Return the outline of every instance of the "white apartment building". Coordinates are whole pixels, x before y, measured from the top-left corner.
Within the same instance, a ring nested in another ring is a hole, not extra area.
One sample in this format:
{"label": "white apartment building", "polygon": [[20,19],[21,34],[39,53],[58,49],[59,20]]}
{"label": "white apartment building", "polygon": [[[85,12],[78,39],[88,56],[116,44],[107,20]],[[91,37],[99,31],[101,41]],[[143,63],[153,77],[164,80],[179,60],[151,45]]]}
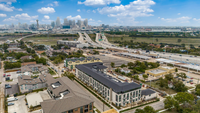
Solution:
{"label": "white apartment building", "polygon": [[76,67],[76,77],[78,78],[89,86],[90,86],[95,90],[109,101],[113,103],[117,106],[125,106],[128,104],[136,102],[136,103],[140,101],[141,99],[141,85],[138,84],[134,82],[130,83],[126,82],[122,82],[118,80],[117,79],[105,74],[107,66],[106,68],[103,64],[104,63],[98,62],[94,63],[78,65]]}

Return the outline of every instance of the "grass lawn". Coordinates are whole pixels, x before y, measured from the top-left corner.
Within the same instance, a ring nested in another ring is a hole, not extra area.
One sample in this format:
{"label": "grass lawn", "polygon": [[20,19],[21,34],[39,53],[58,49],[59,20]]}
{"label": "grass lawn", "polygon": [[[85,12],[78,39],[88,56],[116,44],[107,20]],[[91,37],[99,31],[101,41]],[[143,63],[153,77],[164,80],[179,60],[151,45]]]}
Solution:
{"label": "grass lawn", "polygon": [[[109,40],[112,44],[114,41],[128,41],[133,40],[135,42],[140,42],[153,43],[153,42],[158,44],[159,43],[166,43],[175,44],[179,44],[179,45],[184,43],[184,45],[185,43],[187,47],[189,44],[193,44],[195,46],[199,46],[200,44],[199,45],[200,41],[200,38],[158,38],[158,42],[156,42],[156,38],[146,38],[145,37],[143,38],[139,37],[135,37],[136,39],[133,38],[128,36],[129,35],[117,35],[113,36],[108,34],[106,34],[107,39],[108,37],[108,42]],[[179,43],[176,41],[179,39],[183,40]],[[123,37],[123,40],[121,40],[121,37]],[[154,39],[154,41],[152,40]]]}
{"label": "grass lawn", "polygon": [[[162,88],[157,84],[156,83],[157,81],[153,82],[151,82],[151,86],[155,88],[159,89],[166,92],[168,94],[173,94],[178,93],[174,90],[169,88],[168,89],[164,88]],[[150,85],[150,82],[146,83],[146,84]]]}
{"label": "grass lawn", "polygon": [[49,69],[49,73],[52,75],[56,75],[56,74],[51,68],[47,68]]}
{"label": "grass lawn", "polygon": [[62,40],[64,38],[68,38],[66,37],[31,37],[29,38],[24,38],[23,41],[31,41],[36,44],[40,44],[51,45],[56,45],[58,40]]}
{"label": "grass lawn", "polygon": [[12,79],[8,80],[5,82],[12,82],[14,80]]}

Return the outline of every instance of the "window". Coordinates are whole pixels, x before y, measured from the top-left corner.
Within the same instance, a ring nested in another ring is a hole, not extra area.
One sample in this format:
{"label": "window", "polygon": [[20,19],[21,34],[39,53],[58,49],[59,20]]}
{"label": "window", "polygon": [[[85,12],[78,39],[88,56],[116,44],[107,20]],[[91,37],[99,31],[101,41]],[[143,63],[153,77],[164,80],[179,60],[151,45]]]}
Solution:
{"label": "window", "polygon": [[68,113],[73,113],[73,110],[69,110]]}
{"label": "window", "polygon": [[117,102],[116,105],[117,106],[118,106]]}
{"label": "window", "polygon": [[109,89],[108,91],[108,97],[109,95]]}
{"label": "window", "polygon": [[75,111],[78,111],[78,108],[76,108]]}
{"label": "window", "polygon": [[80,108],[80,113],[83,113],[83,107]]}
{"label": "window", "polygon": [[88,112],[88,105],[85,105],[84,110],[84,112]]}
{"label": "window", "polygon": [[65,112],[61,112],[63,113],[67,113],[66,110]]}
{"label": "window", "polygon": [[21,85],[21,90],[23,90],[23,85]]}
{"label": "window", "polygon": [[119,102],[121,102],[121,95],[119,95]]}
{"label": "window", "polygon": [[133,98],[135,98],[135,92],[133,92]]}
{"label": "window", "polygon": [[148,95],[151,96],[151,95],[152,94]]}
{"label": "window", "polygon": [[127,100],[129,100],[129,92],[127,95]]}
{"label": "window", "polygon": [[118,95],[116,95],[116,100],[118,103]]}
{"label": "window", "polygon": [[89,110],[92,110],[92,103],[90,103],[90,107]]}
{"label": "window", "polygon": [[136,98],[138,95],[138,91],[136,91]]}

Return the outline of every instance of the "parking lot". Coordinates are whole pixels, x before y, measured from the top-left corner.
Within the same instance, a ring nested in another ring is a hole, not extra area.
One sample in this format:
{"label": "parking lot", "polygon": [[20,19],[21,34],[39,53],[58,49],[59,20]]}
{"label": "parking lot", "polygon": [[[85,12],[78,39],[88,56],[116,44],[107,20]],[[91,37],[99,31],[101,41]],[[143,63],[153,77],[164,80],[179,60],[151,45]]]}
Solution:
{"label": "parking lot", "polygon": [[10,85],[11,87],[12,88],[5,89],[5,95],[10,95],[11,96],[13,94],[19,93],[18,94],[20,93],[19,88],[20,87],[16,84]]}
{"label": "parking lot", "polygon": [[[11,80],[12,79],[13,79],[12,83],[18,83],[18,79],[17,79],[19,74],[18,74],[15,72],[10,72],[8,73],[4,73],[7,75],[11,75],[9,76]],[[5,76],[4,78],[6,78]],[[5,79],[4,80],[5,82]]]}
{"label": "parking lot", "polygon": [[28,113],[28,109],[26,105],[25,99],[25,95],[20,96],[16,97],[19,99],[16,101],[8,102],[10,103],[14,103],[14,105],[10,106],[8,106],[8,113],[15,113],[13,112],[22,113]]}

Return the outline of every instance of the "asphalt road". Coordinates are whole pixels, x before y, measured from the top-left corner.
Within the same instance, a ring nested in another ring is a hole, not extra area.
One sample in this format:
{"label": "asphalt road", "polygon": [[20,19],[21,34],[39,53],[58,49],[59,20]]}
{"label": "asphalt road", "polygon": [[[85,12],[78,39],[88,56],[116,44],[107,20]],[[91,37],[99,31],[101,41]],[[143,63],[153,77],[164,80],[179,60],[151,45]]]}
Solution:
{"label": "asphalt road", "polygon": [[[79,86],[82,90],[83,88],[83,92],[84,90],[87,95],[88,93],[88,95],[94,102],[94,106],[101,112],[103,112],[103,102],[102,102],[92,94],[86,89],[80,85],[80,84],[75,81],[74,80],[75,85],[76,83],[78,87]],[[110,109],[110,108],[105,105],[104,106],[104,111],[106,111]]]}

